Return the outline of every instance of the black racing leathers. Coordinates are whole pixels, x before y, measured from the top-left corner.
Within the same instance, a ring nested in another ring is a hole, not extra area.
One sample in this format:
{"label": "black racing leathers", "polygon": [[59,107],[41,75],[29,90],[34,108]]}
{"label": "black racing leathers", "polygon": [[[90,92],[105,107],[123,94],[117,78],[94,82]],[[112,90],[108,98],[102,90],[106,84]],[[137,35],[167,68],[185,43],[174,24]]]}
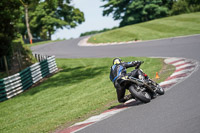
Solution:
{"label": "black racing leathers", "polygon": [[112,66],[110,72],[110,79],[113,83],[116,89],[118,101],[121,103],[123,103],[132,98],[132,96],[130,95],[125,96],[125,93],[126,89],[120,86],[120,85],[117,81],[121,78],[125,76],[130,74],[135,77],[138,78],[138,74],[140,73],[140,70],[136,69],[138,70],[134,70],[130,73],[127,73],[126,69],[130,67],[135,67],[141,63],[140,61],[135,61],[131,62],[125,62],[118,64]]}

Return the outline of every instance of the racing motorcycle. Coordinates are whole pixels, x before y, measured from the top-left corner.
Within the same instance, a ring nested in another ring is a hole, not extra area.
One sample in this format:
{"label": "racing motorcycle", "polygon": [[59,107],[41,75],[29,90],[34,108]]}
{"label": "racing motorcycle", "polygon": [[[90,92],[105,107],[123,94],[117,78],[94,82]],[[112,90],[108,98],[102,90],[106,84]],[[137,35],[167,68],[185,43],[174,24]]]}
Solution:
{"label": "racing motorcycle", "polygon": [[[129,90],[129,91],[133,97],[137,100],[139,100],[144,103],[147,103],[151,101],[151,99],[153,99],[157,97],[157,95],[164,95],[165,92],[163,88],[157,83],[152,80],[140,69],[140,65],[144,63],[145,62],[141,62],[138,66],[135,67],[135,69],[139,69],[142,73],[142,75],[139,75],[139,78],[136,78],[130,75],[128,76],[123,77],[118,81],[121,86],[124,87]],[[140,78],[141,77],[143,78]]]}

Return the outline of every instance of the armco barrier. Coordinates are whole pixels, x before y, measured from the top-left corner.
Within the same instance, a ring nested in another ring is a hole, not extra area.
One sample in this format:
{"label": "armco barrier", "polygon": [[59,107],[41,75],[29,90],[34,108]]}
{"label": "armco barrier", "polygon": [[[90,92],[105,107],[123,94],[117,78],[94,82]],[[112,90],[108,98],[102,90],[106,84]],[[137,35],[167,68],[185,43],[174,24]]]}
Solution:
{"label": "armco barrier", "polygon": [[34,64],[20,72],[16,74],[3,79],[0,79],[0,102],[8,99],[11,98],[24,91],[37,82],[41,79],[57,70],[57,66],[55,60],[55,56],[52,56],[40,62]]}

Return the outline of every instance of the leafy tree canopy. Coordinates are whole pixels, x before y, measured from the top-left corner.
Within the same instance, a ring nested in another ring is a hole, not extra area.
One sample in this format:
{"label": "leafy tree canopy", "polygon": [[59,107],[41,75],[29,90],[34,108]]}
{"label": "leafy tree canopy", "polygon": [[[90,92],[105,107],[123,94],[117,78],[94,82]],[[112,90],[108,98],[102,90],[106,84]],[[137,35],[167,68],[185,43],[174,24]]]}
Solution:
{"label": "leafy tree canopy", "polygon": [[124,26],[126,25],[133,24],[150,20],[157,18],[164,17],[168,15],[168,12],[171,7],[172,7],[173,1],[174,0],[101,0],[108,3],[102,6],[104,8],[103,15],[104,16],[108,15],[113,14],[114,21],[115,20],[121,20],[120,26]]}
{"label": "leafy tree canopy", "polygon": [[10,51],[11,47],[11,43],[14,38],[15,38],[16,34],[16,30],[15,26],[20,16],[19,8],[20,4],[20,2],[15,0],[1,0],[0,3],[0,17],[1,15],[0,24],[0,44],[1,42],[0,49],[0,57],[6,55],[8,55]]}
{"label": "leafy tree canopy", "polygon": [[176,15],[184,13],[196,12],[200,11],[200,0],[177,0],[179,1],[175,1],[172,8],[171,13],[172,15]]}
{"label": "leafy tree canopy", "polygon": [[[62,28],[60,29],[67,28],[73,28],[85,21],[83,12],[82,12],[77,8],[73,7],[71,4],[71,0],[42,0],[44,1],[36,0],[37,1],[31,0],[22,0],[25,2],[24,3],[28,4],[29,10],[29,19],[31,30],[32,33],[35,38],[50,39],[51,39],[51,36],[57,29]],[[18,23],[18,27],[21,34],[23,35],[27,34],[25,23],[25,20],[24,13]],[[22,6],[21,9],[23,13],[24,8]]]}
{"label": "leafy tree canopy", "polygon": [[51,35],[59,28],[73,28],[85,21],[83,12],[76,8],[71,4],[71,0],[0,0],[0,17],[1,15],[0,24],[0,40],[1,44],[0,51],[0,56],[7,55],[8,55],[11,50],[11,45],[13,40],[17,38],[17,34],[19,33],[24,36],[27,35],[27,29],[25,21],[25,7],[28,7],[29,17],[29,22],[31,30],[35,38],[47,39],[51,39]]}

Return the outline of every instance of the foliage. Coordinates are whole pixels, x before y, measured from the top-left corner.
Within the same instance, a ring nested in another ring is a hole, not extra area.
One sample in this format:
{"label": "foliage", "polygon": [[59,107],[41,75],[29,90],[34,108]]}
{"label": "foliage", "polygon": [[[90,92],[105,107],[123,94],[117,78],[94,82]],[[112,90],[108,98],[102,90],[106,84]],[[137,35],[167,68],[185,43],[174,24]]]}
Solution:
{"label": "foliage", "polygon": [[24,46],[24,42],[21,36],[18,33],[18,37],[14,40],[12,42],[12,47],[11,45],[12,53],[9,55],[10,59],[8,61],[9,67],[10,65],[9,71],[10,75],[17,73],[29,66],[36,62],[36,59],[33,57],[32,52],[29,47]]}
{"label": "foliage", "polygon": [[[23,45],[21,41],[16,42],[15,40],[22,39],[16,34],[20,33],[24,40],[28,30],[30,35],[30,30],[27,29],[25,22],[25,17],[27,21],[27,17],[25,15],[25,9],[29,8],[28,9],[29,13],[28,11],[29,17],[31,30],[35,38],[44,39],[51,39],[51,36],[57,29],[66,27],[69,28],[73,28],[85,21],[84,20],[84,14],[80,10],[76,8],[71,5],[71,0],[15,0],[0,0],[0,17],[1,15],[0,24],[0,44],[1,42],[0,51],[0,58],[5,55],[10,57],[11,61],[15,56],[16,50],[15,52],[14,46],[20,46],[15,44]],[[32,61],[32,56],[31,58],[30,50],[22,48],[23,56],[30,61]],[[12,64],[14,63],[10,61],[8,65]],[[28,62],[26,59],[22,61]]]}
{"label": "foliage", "polygon": [[[0,44],[1,42],[0,49],[0,58],[2,58],[2,56],[6,56],[7,57],[7,61],[9,68],[10,69],[12,70],[11,75],[14,71],[18,71],[19,70],[15,67],[13,67],[15,62],[17,62],[16,56],[15,56],[19,51],[22,52],[22,56],[26,58],[27,57],[29,57],[29,60],[25,60],[26,64],[30,62],[31,64],[32,60],[30,50],[28,55],[28,50],[25,50],[22,46],[23,42],[18,34],[18,29],[19,29],[17,24],[18,24],[21,12],[19,9],[21,5],[20,1],[12,0],[1,0],[0,3],[0,10],[1,8],[0,15],[1,16],[0,23]],[[2,69],[3,71],[5,67],[3,65]],[[27,64],[26,66],[23,67],[27,67]]]}
{"label": "foliage", "polygon": [[200,1],[198,0],[179,0],[175,2],[174,2],[171,12],[172,15],[175,15],[185,13],[195,12],[200,11]]}
{"label": "foliage", "polygon": [[[73,28],[82,23],[83,21],[84,23],[84,14],[79,9],[74,7],[70,5],[70,0],[47,0],[39,2],[35,8],[30,8],[33,10],[30,10],[30,24],[32,33],[35,38],[47,39],[51,39],[51,35],[58,29],[61,28],[61,29],[65,27],[69,29],[69,28]],[[24,17],[22,17],[23,23],[24,21]]]}
{"label": "foliage", "polygon": [[189,13],[189,9],[188,6],[189,6],[187,2],[184,0],[180,0],[178,1],[173,4],[172,13],[174,15],[180,14],[183,13]]}
{"label": "foliage", "polygon": [[20,4],[19,1],[13,0],[1,0],[0,3],[0,17],[1,15],[0,24],[0,44],[1,42],[0,49],[0,57],[6,55],[8,55],[11,51],[12,40],[16,37],[16,28],[15,26],[20,14],[18,9],[19,9]]}
{"label": "foliage", "polygon": [[[69,29],[70,28],[74,28],[79,24],[80,24],[85,21],[84,18],[84,14],[79,9],[72,6],[71,4],[71,0],[46,0],[42,1],[36,0],[37,1],[31,0],[24,0],[24,3],[28,5],[29,13],[30,28],[34,38],[47,39],[51,39],[51,35],[59,28],[63,29],[64,27]],[[22,5],[20,8],[21,14],[21,18],[18,22],[17,25],[18,29],[23,36],[23,37],[26,36],[27,32],[26,28],[25,21],[24,7]]]}
{"label": "foliage", "polygon": [[198,0],[184,0],[190,5],[199,5],[200,3],[200,1]]}
{"label": "foliage", "polygon": [[170,9],[172,4],[172,0],[103,0],[101,1],[106,1],[108,3],[102,6],[104,9],[103,14],[104,16],[113,13],[113,16],[114,20],[121,20],[120,25],[121,26],[123,26],[137,23],[152,20],[158,18],[164,17],[168,15],[169,13],[169,9]]}
{"label": "foliage", "polygon": [[[30,49],[29,47],[23,46],[24,44],[24,42],[19,33],[16,38],[11,43],[10,50],[11,48],[9,55],[6,55],[7,61],[9,72],[10,75],[14,74],[31,65],[36,62],[35,58],[34,58]],[[2,57],[0,57],[0,71],[5,71],[6,68],[5,67],[4,61]],[[7,76],[9,75],[1,75],[1,77],[3,77]]]}
{"label": "foliage", "polygon": [[24,42],[22,38],[23,37],[20,37],[19,33],[18,35],[19,37],[17,39],[13,40],[13,43],[12,48],[13,52],[17,52],[19,51],[22,56],[23,57],[21,57],[24,62],[24,65],[22,62],[22,67],[25,68],[31,65],[36,62],[36,59],[33,57],[32,52],[29,47],[25,46]]}
{"label": "foliage", "polygon": [[121,20],[120,25],[121,26],[123,26],[138,23],[147,21],[159,18],[168,16],[169,15],[175,15],[185,13],[196,12],[200,11],[200,0],[101,0],[108,3],[102,6],[104,9],[103,14],[104,16],[108,15],[113,14],[114,21],[115,20]]}
{"label": "foliage", "polygon": [[[20,11],[20,16],[21,14],[19,21],[18,19],[18,23],[16,24],[18,28],[18,32],[22,35],[23,39],[26,39],[26,34],[28,34],[26,25],[26,21],[28,21],[29,24],[29,20],[31,18],[32,14],[38,5],[40,0],[19,0],[21,3],[21,5],[19,9]],[[26,20],[25,21],[26,16],[25,18],[26,15],[25,12],[25,8],[28,8],[28,12],[27,16],[28,14],[28,19]],[[32,35],[30,32],[31,36],[32,36]]]}
{"label": "foliage", "polygon": [[174,2],[174,0],[162,0],[163,5],[169,9],[170,10],[171,10]]}

